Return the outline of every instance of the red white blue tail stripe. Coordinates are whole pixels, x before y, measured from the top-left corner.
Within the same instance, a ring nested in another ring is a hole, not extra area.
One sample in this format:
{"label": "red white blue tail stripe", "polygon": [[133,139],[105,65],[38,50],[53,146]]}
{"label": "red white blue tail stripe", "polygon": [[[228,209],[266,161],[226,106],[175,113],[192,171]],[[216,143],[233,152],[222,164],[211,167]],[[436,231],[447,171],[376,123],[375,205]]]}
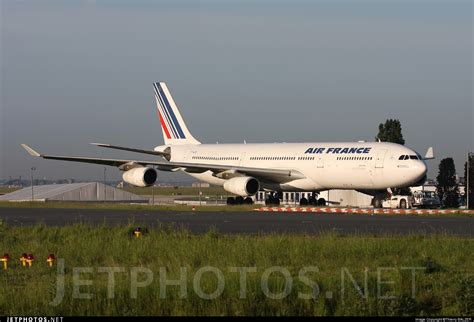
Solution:
{"label": "red white blue tail stripe", "polygon": [[167,139],[186,139],[184,132],[171,105],[172,98],[167,96],[167,94],[160,83],[154,83],[153,85],[155,93],[161,126]]}

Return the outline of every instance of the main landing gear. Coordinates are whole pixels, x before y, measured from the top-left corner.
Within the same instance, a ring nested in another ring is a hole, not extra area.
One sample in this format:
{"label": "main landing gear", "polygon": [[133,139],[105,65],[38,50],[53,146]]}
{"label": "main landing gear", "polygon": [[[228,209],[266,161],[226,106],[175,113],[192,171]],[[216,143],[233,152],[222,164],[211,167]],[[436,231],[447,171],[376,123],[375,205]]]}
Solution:
{"label": "main landing gear", "polygon": [[246,204],[250,205],[253,204],[253,201],[251,197],[244,197],[238,196],[236,197],[228,197],[227,200],[227,205],[239,205]]}
{"label": "main landing gear", "polygon": [[315,192],[313,192],[309,198],[307,198],[303,196],[300,200],[300,206],[309,206],[307,205],[314,206],[325,206],[326,204],[326,200],[323,198],[319,198],[318,200],[318,194]]}
{"label": "main landing gear", "polygon": [[280,200],[282,196],[282,193],[280,192],[276,192],[272,193],[269,193],[268,197],[265,201],[265,205],[268,206],[279,206],[280,204]]}

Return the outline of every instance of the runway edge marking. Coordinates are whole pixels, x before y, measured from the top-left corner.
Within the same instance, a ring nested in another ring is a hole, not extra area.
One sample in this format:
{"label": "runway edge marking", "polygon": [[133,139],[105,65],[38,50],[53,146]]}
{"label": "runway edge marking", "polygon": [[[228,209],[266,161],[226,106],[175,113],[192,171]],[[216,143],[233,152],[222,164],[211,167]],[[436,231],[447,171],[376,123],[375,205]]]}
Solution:
{"label": "runway edge marking", "polygon": [[332,213],[355,214],[455,214],[457,213],[474,215],[474,210],[466,210],[444,209],[387,209],[359,208],[337,208],[323,207],[325,208],[317,207],[262,207],[258,208],[254,208],[254,211],[263,212],[279,212],[302,213]]}

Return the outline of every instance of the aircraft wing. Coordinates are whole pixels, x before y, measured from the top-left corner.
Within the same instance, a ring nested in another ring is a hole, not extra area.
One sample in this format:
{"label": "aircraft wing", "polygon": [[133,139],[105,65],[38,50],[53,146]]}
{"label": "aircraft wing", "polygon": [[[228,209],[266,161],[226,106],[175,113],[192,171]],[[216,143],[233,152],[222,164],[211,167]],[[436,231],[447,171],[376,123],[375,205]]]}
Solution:
{"label": "aircraft wing", "polygon": [[146,154],[156,155],[164,157],[169,157],[170,155],[169,151],[167,152],[161,152],[152,150],[148,150],[132,148],[107,144],[99,143],[91,143],[92,145],[113,149],[128,151]]}
{"label": "aircraft wing", "polygon": [[145,165],[149,164],[148,161],[139,161],[119,159],[92,158],[88,157],[61,156],[51,155],[47,155],[41,154],[25,144],[20,144],[31,156],[36,157],[40,157],[46,159],[69,161],[86,163],[99,164],[103,165],[120,167],[121,166],[132,163],[145,166]]}
{"label": "aircraft wing", "polygon": [[87,163],[98,164],[118,167],[123,170],[128,168],[132,168],[138,166],[145,166],[149,165],[154,166],[163,171],[172,171],[180,169],[190,173],[202,173],[208,171],[212,171],[216,177],[226,178],[226,175],[232,176],[237,173],[254,177],[259,180],[268,182],[281,183],[289,182],[294,180],[306,178],[302,173],[297,170],[291,169],[272,169],[234,166],[230,165],[204,164],[182,162],[158,161],[148,161],[134,160],[81,157],[67,156],[45,155],[41,154],[25,144],[20,145],[33,157],[40,157],[46,159],[69,161]]}

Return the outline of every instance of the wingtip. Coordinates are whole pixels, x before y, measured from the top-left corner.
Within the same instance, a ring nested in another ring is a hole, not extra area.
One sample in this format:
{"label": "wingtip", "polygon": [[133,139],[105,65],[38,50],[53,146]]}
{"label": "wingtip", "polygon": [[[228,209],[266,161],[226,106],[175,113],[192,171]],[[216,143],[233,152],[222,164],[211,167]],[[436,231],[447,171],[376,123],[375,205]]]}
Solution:
{"label": "wingtip", "polygon": [[21,144],[21,145],[31,156],[35,157],[39,157],[42,155],[27,145],[25,144]]}
{"label": "wingtip", "polygon": [[97,146],[106,146],[109,144],[97,143],[89,143],[89,144]]}

